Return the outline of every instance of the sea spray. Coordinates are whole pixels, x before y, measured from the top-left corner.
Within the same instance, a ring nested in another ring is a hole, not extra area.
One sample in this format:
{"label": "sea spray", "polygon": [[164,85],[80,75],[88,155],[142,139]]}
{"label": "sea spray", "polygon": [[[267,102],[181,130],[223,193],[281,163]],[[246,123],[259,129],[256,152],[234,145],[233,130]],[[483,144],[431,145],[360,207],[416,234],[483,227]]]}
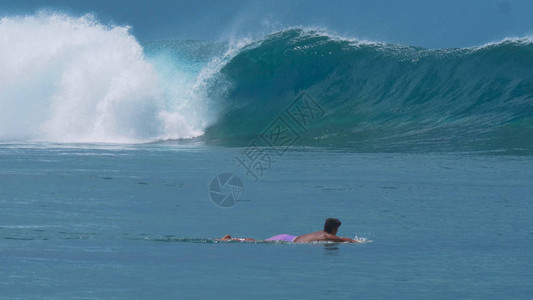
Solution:
{"label": "sea spray", "polygon": [[[90,15],[75,18],[66,15],[49,13],[40,13],[31,16],[7,17],[0,19],[0,136],[0,140],[35,140],[61,142],[97,142],[120,143],[140,142],[165,138],[181,139],[194,137],[203,134],[202,115],[191,114],[189,110],[179,111],[192,99],[172,98],[176,94],[168,93],[158,70],[146,59],[141,46],[130,32],[128,27],[103,25]],[[180,71],[175,69],[174,75]]]}

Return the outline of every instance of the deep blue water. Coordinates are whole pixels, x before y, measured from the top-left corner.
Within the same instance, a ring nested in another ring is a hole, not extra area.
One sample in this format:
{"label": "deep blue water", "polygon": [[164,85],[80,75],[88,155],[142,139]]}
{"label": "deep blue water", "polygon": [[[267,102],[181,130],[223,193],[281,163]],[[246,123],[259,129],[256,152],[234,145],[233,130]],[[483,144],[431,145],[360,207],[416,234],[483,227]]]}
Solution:
{"label": "deep blue water", "polygon": [[[224,148],[196,145],[153,144],[143,145],[62,145],[42,144],[3,144],[0,148],[0,288],[1,298],[66,298],[70,299],[121,298],[304,298],[478,298],[528,298],[533,291],[531,283],[533,219],[532,196],[533,159],[527,156],[460,154],[413,154],[359,153],[296,147],[287,152],[256,182],[235,161],[244,148]],[[213,239],[229,233],[235,236],[263,239],[280,233],[301,234],[320,229],[326,217],[337,217],[343,222],[338,235],[371,239],[365,244],[315,244],[217,243]],[[232,172],[243,180],[244,198],[231,208],[220,208],[209,199],[208,188],[211,180],[222,172]]]}

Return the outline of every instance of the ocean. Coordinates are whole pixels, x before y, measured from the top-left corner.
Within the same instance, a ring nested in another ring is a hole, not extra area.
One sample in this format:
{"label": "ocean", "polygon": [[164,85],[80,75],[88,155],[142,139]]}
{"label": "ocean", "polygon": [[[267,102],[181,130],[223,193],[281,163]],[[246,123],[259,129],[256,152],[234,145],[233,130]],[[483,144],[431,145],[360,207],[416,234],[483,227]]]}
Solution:
{"label": "ocean", "polygon": [[[531,281],[533,234],[533,44],[530,38],[512,38],[475,47],[455,49],[432,49],[351,39],[314,28],[290,28],[255,38],[221,42],[186,40],[138,42],[127,27],[103,25],[91,16],[77,17],[43,12],[32,16],[0,18],[0,190],[0,299],[67,299],[286,298],[343,298],[528,299],[533,292]],[[338,235],[363,240],[358,244],[319,243],[305,244],[261,242],[267,238],[281,233],[300,235],[321,229],[328,216],[342,220]],[[252,243],[217,241],[225,235],[258,239]]]}

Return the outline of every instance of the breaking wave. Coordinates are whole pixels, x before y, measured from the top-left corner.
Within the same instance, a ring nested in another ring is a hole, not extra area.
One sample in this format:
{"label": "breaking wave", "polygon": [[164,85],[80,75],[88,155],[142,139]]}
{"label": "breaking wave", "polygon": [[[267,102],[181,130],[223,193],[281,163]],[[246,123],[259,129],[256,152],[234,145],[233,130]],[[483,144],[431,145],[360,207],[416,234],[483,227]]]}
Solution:
{"label": "breaking wave", "polygon": [[[508,39],[478,47],[430,50],[416,47],[354,40],[335,36],[319,30],[300,28],[287,29],[252,41],[242,40],[235,43],[219,43],[200,41],[156,41],[140,44],[126,27],[101,24],[91,15],[76,18],[59,14],[40,13],[30,16],[1,18],[0,26],[0,141],[46,141],[66,143],[90,142],[119,143],[137,143],[150,141],[195,139],[206,143],[233,146],[248,146],[277,118],[283,118],[300,135],[297,145],[348,148],[363,151],[464,150],[533,152],[533,44],[530,38]],[[302,128],[287,116],[287,109],[304,91],[323,109],[323,114]]]}

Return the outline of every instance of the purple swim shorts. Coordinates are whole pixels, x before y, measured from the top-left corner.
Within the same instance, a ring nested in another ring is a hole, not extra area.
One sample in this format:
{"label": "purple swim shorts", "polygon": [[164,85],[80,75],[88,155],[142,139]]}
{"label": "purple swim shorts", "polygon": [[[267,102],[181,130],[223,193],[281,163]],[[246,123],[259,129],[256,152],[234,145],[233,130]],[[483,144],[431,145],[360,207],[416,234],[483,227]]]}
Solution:
{"label": "purple swim shorts", "polygon": [[292,242],[298,237],[296,236],[295,236],[287,234],[280,234],[267,239],[264,241],[281,241]]}

